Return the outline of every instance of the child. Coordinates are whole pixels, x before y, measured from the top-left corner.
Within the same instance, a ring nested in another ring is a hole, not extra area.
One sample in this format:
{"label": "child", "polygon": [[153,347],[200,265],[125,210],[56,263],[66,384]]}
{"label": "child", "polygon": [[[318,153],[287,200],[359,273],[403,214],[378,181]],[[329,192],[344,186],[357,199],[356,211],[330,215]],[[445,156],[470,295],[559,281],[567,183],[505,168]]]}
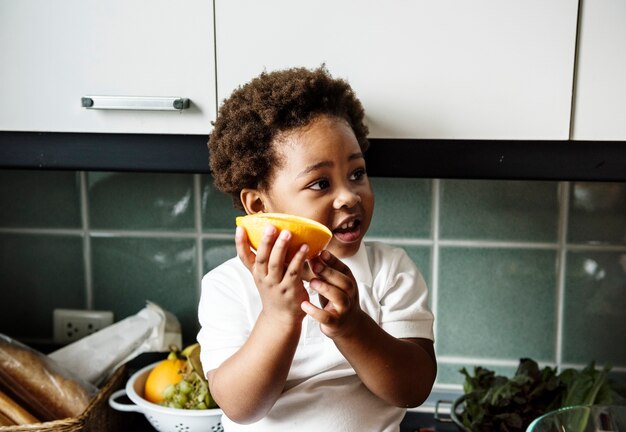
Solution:
{"label": "child", "polygon": [[237,90],[222,105],[209,141],[210,164],[216,187],[232,195],[235,205],[249,213],[278,212],[308,217],[324,224],[334,233],[328,249],[306,262],[304,244],[290,262],[283,262],[291,234],[268,225],[256,254],[252,252],[244,229],[237,228],[235,238],[238,257],[224,263],[204,276],[199,311],[202,361],[213,397],[224,412],[223,424],[226,431],[398,431],[406,408],[421,405],[430,392],[436,375],[431,313],[427,306],[427,289],[420,273],[403,250],[378,243],[362,243],[373,213],[374,196],[367,176],[363,154],[368,145],[363,108],[346,81],[332,78],[324,67],[313,70],[298,68],[262,74]]}

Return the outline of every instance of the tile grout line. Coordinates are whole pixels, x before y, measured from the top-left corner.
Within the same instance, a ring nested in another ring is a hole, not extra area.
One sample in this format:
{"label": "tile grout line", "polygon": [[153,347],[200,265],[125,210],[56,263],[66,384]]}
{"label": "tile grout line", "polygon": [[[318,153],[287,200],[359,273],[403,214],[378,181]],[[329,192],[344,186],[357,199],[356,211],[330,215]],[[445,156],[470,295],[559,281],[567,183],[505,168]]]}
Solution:
{"label": "tile grout line", "polygon": [[93,275],[92,260],[90,231],[89,214],[87,175],[85,171],[79,171],[80,185],[81,207],[82,232],[83,246],[83,259],[85,275],[85,281],[86,309],[90,310],[94,308]]}
{"label": "tile grout line", "polygon": [[493,357],[489,358],[465,356],[459,355],[454,356],[448,355],[438,356],[437,359],[438,363],[444,364],[461,365],[473,365],[490,366],[511,367],[516,368],[520,362],[516,359],[497,358]]}
{"label": "tile grout line", "polygon": [[[436,361],[440,364],[459,365],[475,365],[491,367],[495,366],[516,368],[519,364],[519,360],[509,359],[490,358],[465,356],[460,355],[458,356],[438,356]],[[560,370],[567,368],[574,368],[581,369],[589,365],[586,363],[580,363],[570,362],[558,364],[556,362],[542,361],[538,361],[539,365],[546,366],[558,366]],[[626,367],[622,366],[613,366],[611,369],[612,372],[626,372]],[[596,367],[601,367],[604,365],[596,363]]]}
{"label": "tile grout line", "polygon": [[[150,231],[128,230],[89,230],[92,237],[96,237],[143,238],[194,238],[198,236],[194,226],[194,231]],[[67,235],[82,236],[84,231],[81,227],[81,229],[33,228],[0,228],[0,234],[23,234],[46,235]],[[232,234],[224,233],[202,233],[201,237],[207,239],[229,239],[233,238]]]}
{"label": "tile grout line", "polygon": [[[91,237],[105,237],[168,238],[194,238],[200,235],[202,239],[223,240],[229,240],[233,238],[231,233],[210,232],[197,234],[195,227],[193,231],[149,231],[137,230],[93,229],[89,230]],[[523,242],[476,240],[460,240],[438,239],[438,245],[448,247],[484,248],[559,250],[560,245],[556,243]],[[0,234],[22,234],[82,236],[85,231],[81,228],[14,228],[0,227]],[[626,245],[608,244],[577,244],[573,243],[564,245],[568,251],[624,252],[626,252]],[[390,237],[366,236],[366,241],[379,241],[396,245],[421,246],[433,246],[433,238],[423,239],[411,239]]]}
{"label": "tile grout line", "polygon": [[194,211],[195,231],[196,253],[197,266],[196,267],[196,290],[197,298],[199,298],[201,291],[201,283],[204,271],[203,266],[203,247],[202,224],[201,192],[201,181],[200,174],[194,174],[193,178],[194,192]]}
{"label": "tile grout line", "polygon": [[[438,314],[439,282],[439,227],[440,205],[440,179],[432,179],[432,197],[431,220],[431,237],[432,241],[431,258],[431,263],[430,267],[431,273],[431,281],[432,311],[436,319]],[[436,324],[433,329],[436,333],[437,326]],[[438,339],[435,333],[435,345]]]}
{"label": "tile grout line", "polygon": [[[84,230],[82,227],[82,219],[81,221],[81,228],[4,228],[6,227],[0,228],[0,233],[5,234],[19,234],[42,235],[50,235],[83,236]],[[82,209],[80,209],[81,215],[81,219],[82,217]]]}
{"label": "tile grout line", "polygon": [[558,250],[557,265],[556,308],[557,306],[556,315],[556,335],[555,358],[557,367],[561,368],[563,361],[562,357],[563,343],[564,307],[565,281],[567,250],[567,242],[569,200],[570,182],[560,182],[560,194],[558,241],[559,246]]}
{"label": "tile grout line", "polygon": [[464,247],[467,248],[493,248],[516,249],[556,249],[559,247],[558,243],[527,242],[513,241],[496,241],[474,240],[445,240],[439,239],[438,242],[440,246]]}

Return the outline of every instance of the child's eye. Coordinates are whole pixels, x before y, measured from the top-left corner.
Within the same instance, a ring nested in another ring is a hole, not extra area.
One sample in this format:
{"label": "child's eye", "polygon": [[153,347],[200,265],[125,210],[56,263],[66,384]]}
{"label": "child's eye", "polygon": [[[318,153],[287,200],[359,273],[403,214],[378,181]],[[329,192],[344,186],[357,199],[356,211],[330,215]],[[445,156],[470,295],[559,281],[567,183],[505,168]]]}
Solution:
{"label": "child's eye", "polygon": [[310,184],[308,189],[317,190],[322,190],[326,189],[330,187],[330,183],[327,179],[322,179]]}
{"label": "child's eye", "polygon": [[356,180],[356,181],[360,180],[364,177],[366,176],[366,170],[361,168],[354,171],[351,176],[351,180]]}

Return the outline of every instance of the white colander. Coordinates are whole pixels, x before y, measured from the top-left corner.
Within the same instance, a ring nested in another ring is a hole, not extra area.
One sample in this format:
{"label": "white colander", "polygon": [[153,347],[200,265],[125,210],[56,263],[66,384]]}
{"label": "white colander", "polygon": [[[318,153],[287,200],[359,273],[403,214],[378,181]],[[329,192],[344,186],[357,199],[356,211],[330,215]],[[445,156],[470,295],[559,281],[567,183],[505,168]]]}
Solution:
{"label": "white colander", "polygon": [[[128,381],[125,388],[114,392],[109,399],[109,405],[116,410],[127,412],[141,412],[158,432],[222,432],[221,418],[223,413],[221,409],[192,410],[171,408],[151,403],[143,398],[145,382],[149,373],[159,362],[156,362],[134,373]],[[115,400],[126,394],[133,404],[121,403]]]}

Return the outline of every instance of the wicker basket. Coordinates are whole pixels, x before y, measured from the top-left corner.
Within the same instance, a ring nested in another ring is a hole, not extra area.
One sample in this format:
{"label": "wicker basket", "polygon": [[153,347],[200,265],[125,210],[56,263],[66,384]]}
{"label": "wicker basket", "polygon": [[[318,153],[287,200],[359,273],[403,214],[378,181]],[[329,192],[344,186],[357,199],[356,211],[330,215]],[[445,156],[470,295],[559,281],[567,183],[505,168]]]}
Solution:
{"label": "wicker basket", "polygon": [[77,431],[100,432],[120,430],[123,419],[119,412],[111,409],[108,404],[109,396],[115,391],[123,387],[127,378],[126,369],[124,365],[118,368],[99,391],[80,416],[41,423],[11,426],[0,426],[0,432],[18,432],[37,431],[72,432]]}

